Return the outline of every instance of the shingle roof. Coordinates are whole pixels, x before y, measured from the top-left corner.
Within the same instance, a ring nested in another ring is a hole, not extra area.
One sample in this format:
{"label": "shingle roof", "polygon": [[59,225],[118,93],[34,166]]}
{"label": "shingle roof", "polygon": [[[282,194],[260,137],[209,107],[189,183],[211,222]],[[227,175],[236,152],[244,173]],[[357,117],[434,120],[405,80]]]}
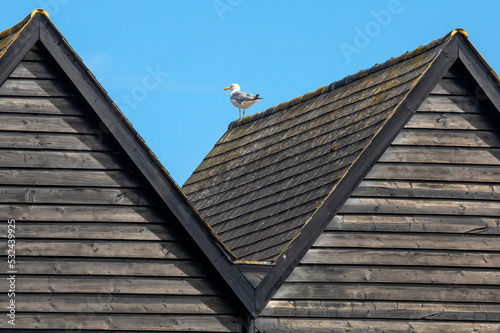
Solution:
{"label": "shingle roof", "polygon": [[184,192],[238,261],[274,261],[300,233],[303,228],[378,132],[447,44],[457,32],[467,35],[463,30],[457,29],[443,37],[413,51],[336,82],[300,97],[239,121],[231,123],[225,133],[183,186]]}
{"label": "shingle roof", "polygon": [[48,14],[44,11],[40,9],[37,9],[20,22],[12,27],[4,31],[0,32],[0,59],[9,47],[17,38],[19,36],[23,29],[36,13],[42,13],[48,17]]}

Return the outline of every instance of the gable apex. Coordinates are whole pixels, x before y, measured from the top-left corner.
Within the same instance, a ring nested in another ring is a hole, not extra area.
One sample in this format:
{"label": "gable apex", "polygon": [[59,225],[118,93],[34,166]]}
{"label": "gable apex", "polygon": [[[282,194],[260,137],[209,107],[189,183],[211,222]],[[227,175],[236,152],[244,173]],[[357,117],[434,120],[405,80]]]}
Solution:
{"label": "gable apex", "polygon": [[451,38],[452,37],[456,34],[458,33],[463,35],[464,37],[468,38],[468,34],[465,30],[461,28],[456,28],[458,29],[454,29],[450,34]]}
{"label": "gable apex", "polygon": [[46,16],[48,18],[50,18],[49,13],[43,9],[39,8],[34,10],[33,10],[31,14],[30,15],[31,19],[32,18],[37,14],[40,14]]}

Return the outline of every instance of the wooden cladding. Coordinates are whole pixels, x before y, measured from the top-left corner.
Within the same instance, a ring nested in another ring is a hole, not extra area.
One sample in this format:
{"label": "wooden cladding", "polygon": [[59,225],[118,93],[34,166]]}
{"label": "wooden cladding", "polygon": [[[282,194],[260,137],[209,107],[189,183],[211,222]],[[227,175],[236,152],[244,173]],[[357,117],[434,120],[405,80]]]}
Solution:
{"label": "wooden cladding", "polygon": [[[35,47],[21,62],[0,88],[0,210],[5,218],[16,219],[16,295],[17,313],[16,330],[49,329],[53,332],[68,329],[99,330],[177,331],[198,330],[214,332],[241,332],[240,315],[233,299],[228,296],[212,267],[204,261],[203,256],[167,208],[159,204],[146,182],[90,108],[81,101],[72,85],[49,59],[40,48]],[[7,223],[0,226],[0,252],[7,263]],[[7,276],[1,275],[0,290],[8,290]],[[0,327],[6,328],[8,317],[4,314],[0,319]]]}
{"label": "wooden cladding", "polygon": [[434,89],[371,170],[274,296],[257,321],[257,326],[274,332],[299,331],[320,331],[348,327],[353,330],[398,332],[402,331],[441,332],[496,331],[500,326],[500,241],[500,124],[489,107],[476,92],[477,88],[460,65],[456,64]]}

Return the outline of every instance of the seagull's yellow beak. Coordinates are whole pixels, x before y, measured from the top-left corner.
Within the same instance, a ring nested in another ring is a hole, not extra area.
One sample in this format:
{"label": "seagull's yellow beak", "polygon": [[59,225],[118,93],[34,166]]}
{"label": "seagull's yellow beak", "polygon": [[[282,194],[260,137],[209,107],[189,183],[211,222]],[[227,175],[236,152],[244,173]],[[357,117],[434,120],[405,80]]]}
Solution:
{"label": "seagull's yellow beak", "polygon": [[224,88],[224,90],[229,90],[230,88],[231,87],[228,87]]}

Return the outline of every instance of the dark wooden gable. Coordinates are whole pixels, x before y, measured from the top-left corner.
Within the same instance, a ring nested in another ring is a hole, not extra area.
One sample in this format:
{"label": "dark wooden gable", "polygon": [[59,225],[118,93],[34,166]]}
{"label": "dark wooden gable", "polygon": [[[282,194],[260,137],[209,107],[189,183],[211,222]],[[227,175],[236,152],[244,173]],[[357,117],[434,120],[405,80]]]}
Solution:
{"label": "dark wooden gable", "polygon": [[[336,330],[399,332],[497,332],[500,328],[500,227],[500,113],[484,90],[495,95],[494,87],[481,86],[464,64],[488,71],[478,56],[464,52],[451,68],[435,85],[430,93],[388,147],[274,296],[257,320],[256,326],[263,332],[317,331]],[[471,50],[467,41],[461,37],[461,46]],[[493,77],[487,81],[498,87],[498,81]]]}
{"label": "dark wooden gable", "polygon": [[[37,13],[28,20],[14,39],[9,40],[10,49],[1,51],[0,76],[7,76],[0,83],[0,209],[2,216],[0,249],[3,263],[7,264],[7,218],[16,220],[16,327],[7,323],[6,306],[1,311],[0,326],[2,333],[12,328],[25,331],[44,329],[52,332],[72,330],[155,331],[188,331],[239,332],[243,330],[242,319],[246,312],[207,257],[211,254],[202,252],[183,225],[189,217],[179,218],[179,211],[187,207],[186,214],[195,214],[180,192],[171,191],[165,196],[152,185],[151,176],[167,191],[174,186],[163,171],[144,167],[140,163],[155,164],[124,119],[113,124],[109,119],[116,116],[105,107],[112,107],[111,103],[102,103],[105,95],[91,92],[100,90],[91,76],[82,75],[77,59],[70,49],[60,49],[64,42],[43,14]],[[0,290],[9,290],[6,265],[2,265]],[[88,94],[93,94],[95,106],[90,105]],[[129,142],[128,151],[124,149],[123,142]],[[189,232],[197,230],[196,224]]]}

